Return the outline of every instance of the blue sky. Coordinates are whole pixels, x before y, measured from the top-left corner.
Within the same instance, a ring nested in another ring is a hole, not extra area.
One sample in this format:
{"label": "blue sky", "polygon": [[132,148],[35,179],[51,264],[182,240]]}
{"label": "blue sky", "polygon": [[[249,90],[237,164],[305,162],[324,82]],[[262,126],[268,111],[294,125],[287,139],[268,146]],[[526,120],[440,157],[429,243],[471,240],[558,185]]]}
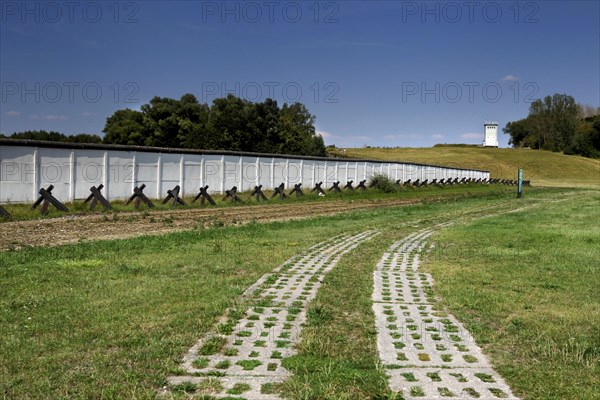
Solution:
{"label": "blue sky", "polygon": [[[327,143],[341,147],[380,146],[422,147],[440,143],[481,143],[484,121],[498,121],[502,128],[507,122],[525,117],[531,100],[555,93],[570,93],[578,102],[600,107],[600,1],[462,1],[452,2],[374,1],[283,1],[233,2],[211,1],[121,1],[25,2],[0,0],[0,133],[37,129],[54,130],[69,134],[82,133],[101,134],[106,118],[119,108],[138,108],[156,95],[176,98],[190,92],[206,103],[230,93],[255,101],[273,96],[279,103],[301,101],[317,116],[317,128]],[[508,137],[500,133],[500,146],[507,147]]]}

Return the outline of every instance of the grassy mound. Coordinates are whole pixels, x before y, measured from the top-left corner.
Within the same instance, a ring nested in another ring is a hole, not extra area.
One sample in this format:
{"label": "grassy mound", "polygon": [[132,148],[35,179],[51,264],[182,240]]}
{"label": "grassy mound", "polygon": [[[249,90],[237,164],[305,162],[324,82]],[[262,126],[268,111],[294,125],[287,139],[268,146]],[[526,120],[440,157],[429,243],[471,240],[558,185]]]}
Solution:
{"label": "grassy mound", "polygon": [[469,147],[461,146],[441,146],[429,148],[353,148],[346,149],[345,155],[354,158],[364,158],[436,164],[441,165],[489,170],[494,178],[507,179],[516,179],[517,171],[519,166],[524,169],[525,179],[531,180],[533,185],[542,186],[569,187],[587,187],[600,188],[600,160],[554,153],[549,151],[521,149]]}

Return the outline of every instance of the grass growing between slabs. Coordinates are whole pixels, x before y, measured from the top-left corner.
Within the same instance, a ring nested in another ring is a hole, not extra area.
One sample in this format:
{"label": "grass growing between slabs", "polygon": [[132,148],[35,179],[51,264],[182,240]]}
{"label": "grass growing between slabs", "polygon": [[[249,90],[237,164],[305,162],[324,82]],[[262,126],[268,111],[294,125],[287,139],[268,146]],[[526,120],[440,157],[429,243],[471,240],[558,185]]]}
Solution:
{"label": "grass growing between slabs", "polygon": [[[310,246],[339,234],[372,229],[383,229],[383,234],[362,245],[333,270],[314,305],[299,356],[314,364],[314,373],[322,380],[313,379],[311,392],[303,392],[302,381],[296,379],[285,387],[294,398],[318,398],[319,393],[330,395],[347,384],[346,398],[373,390],[385,394],[385,387],[372,344],[375,337],[370,307],[371,275],[376,262],[391,241],[383,238],[400,238],[404,229],[416,229],[441,220],[451,220],[464,213],[479,214],[491,209],[509,209],[519,206],[511,194],[480,194],[473,198],[431,203],[413,206],[380,209],[306,220],[199,230],[123,240],[101,241],[49,248],[28,248],[19,252],[0,252],[0,396],[7,398],[40,399],[55,398],[155,398],[169,375],[177,374],[183,354],[224,314],[226,308],[236,304],[242,292],[266,272]],[[541,202],[565,194],[558,191],[536,191],[523,202]],[[301,363],[288,360],[289,368],[308,379]],[[319,354],[326,355],[329,364],[318,362]],[[326,336],[317,337],[319,323]]]}
{"label": "grass growing between slabs", "polygon": [[442,295],[447,306],[466,326],[516,393],[526,399],[600,399],[600,193],[591,191],[575,194],[571,200],[552,203],[526,210],[478,220],[474,222],[451,227],[435,236],[436,248],[432,253],[428,265],[436,282],[436,290]]}
{"label": "grass growing between slabs", "polygon": [[307,312],[307,323],[302,333],[302,339],[298,346],[299,354],[285,360],[283,364],[294,375],[284,386],[284,393],[295,399],[319,399],[342,400],[347,399],[390,398],[385,373],[380,367],[376,344],[376,332],[373,322],[374,318],[371,297],[373,286],[372,275],[373,267],[391,242],[390,231],[382,233],[348,254],[339,263],[326,277],[317,297],[309,306]]}

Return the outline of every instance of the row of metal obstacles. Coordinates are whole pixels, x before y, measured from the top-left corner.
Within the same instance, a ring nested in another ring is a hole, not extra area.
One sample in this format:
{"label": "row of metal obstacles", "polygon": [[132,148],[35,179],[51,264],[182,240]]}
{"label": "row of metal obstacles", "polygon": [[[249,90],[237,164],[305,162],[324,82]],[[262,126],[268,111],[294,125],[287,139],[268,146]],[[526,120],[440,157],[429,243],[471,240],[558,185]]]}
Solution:
{"label": "row of metal obstacles", "polygon": [[[413,186],[417,187],[433,185],[437,185],[439,186],[444,185],[467,184],[491,184],[514,185],[514,186],[518,185],[518,181],[514,180],[504,179],[503,180],[497,179],[485,179],[463,178],[462,179],[456,178],[449,178],[447,179],[434,179],[430,181],[426,179],[422,181],[419,179],[413,181],[410,179],[405,181],[399,180],[396,181],[396,184],[403,186]],[[530,186],[531,184],[529,180],[525,181],[521,181],[524,186]]]}
{"label": "row of metal obstacles", "polygon": [[[517,181],[511,180],[459,178],[449,179],[418,180],[396,181],[397,185],[419,187],[433,185],[444,185],[467,184],[492,184],[517,185]],[[51,193],[55,186],[51,185],[47,189],[41,188],[39,192],[40,196],[37,201],[33,204],[32,209],[39,208],[43,215],[47,214],[50,204],[60,211],[67,212],[68,208]],[[90,187],[90,194],[83,203],[89,204],[92,211],[99,202],[107,210],[112,210],[112,205],[101,193],[104,185]],[[134,188],[133,193],[126,202],[126,206],[133,202],[135,209],[139,209],[143,202],[147,207],[153,208],[155,204],[142,192],[147,185],[143,184]],[[274,191],[271,198],[279,197],[281,201],[293,195],[299,197],[304,195],[301,183],[295,184],[293,189],[288,193],[285,192],[285,186],[282,182]],[[326,189],[330,192],[354,191],[356,189],[367,191],[366,180],[361,180],[355,188],[351,179],[342,188],[339,181],[333,183],[332,187]],[[179,196],[181,189],[179,185],[167,191],[167,195],[161,204],[181,205],[186,206],[186,202]],[[202,205],[209,204],[216,207],[216,203],[207,190],[209,185],[200,188],[192,203],[200,200]],[[224,201],[228,200],[241,203],[245,202],[238,195],[236,185],[225,191]],[[262,184],[254,187],[250,195],[250,199],[254,198],[258,201],[268,201],[267,197],[262,190]],[[322,188],[323,182],[318,182],[311,191],[324,196],[326,190]],[[7,220],[11,218],[11,214],[0,205],[0,216]],[[530,181],[523,181],[523,185],[530,185]]]}
{"label": "row of metal obstacles", "polygon": [[[68,208],[51,193],[55,186],[51,185],[45,189],[41,188],[39,192],[40,196],[33,205],[32,209],[39,208],[42,215],[47,214],[50,206],[54,206],[58,211],[69,212]],[[90,187],[90,195],[85,199],[84,203],[89,204],[91,210],[95,209],[96,205],[99,203],[107,210],[112,210],[112,205],[102,194],[103,185]],[[127,200],[126,205],[133,203],[137,210],[143,202],[148,208],[153,208],[154,204],[143,192],[147,185],[143,184],[134,188],[133,193]],[[281,183],[275,190],[271,198],[278,197],[281,201],[293,195],[300,196],[304,196],[302,189],[302,184],[296,184],[292,190],[288,193],[285,192],[285,184]],[[167,195],[161,204],[166,204],[171,203],[172,206],[183,205],[188,205],[180,196],[181,187],[177,185],[173,189],[167,190]],[[199,200],[203,206],[207,202],[211,205],[216,206],[216,203],[207,190],[209,185],[200,188],[199,192],[193,200],[192,203]],[[237,193],[237,187],[234,186],[230,189],[225,191],[225,196],[223,200],[232,199],[230,201],[244,203]],[[251,193],[250,198],[255,197],[257,201],[268,199],[262,190],[262,185],[257,185]],[[324,196],[325,192],[322,186],[323,182],[320,182],[311,190]],[[0,216],[5,219],[10,219],[11,215],[7,210],[0,205]],[[339,186],[340,182],[338,180],[329,190],[339,192],[342,190]],[[365,179],[358,184],[357,189],[367,190]],[[354,190],[353,181],[348,181],[344,189],[350,190]]]}

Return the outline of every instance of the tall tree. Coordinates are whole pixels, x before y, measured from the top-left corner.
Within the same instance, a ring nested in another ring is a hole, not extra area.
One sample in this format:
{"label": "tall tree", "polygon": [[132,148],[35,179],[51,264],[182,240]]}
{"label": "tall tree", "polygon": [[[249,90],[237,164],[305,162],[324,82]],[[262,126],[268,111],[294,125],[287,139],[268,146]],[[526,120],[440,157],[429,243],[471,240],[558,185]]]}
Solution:
{"label": "tall tree", "polygon": [[[37,130],[39,131],[33,131],[15,132],[7,138],[16,139],[22,139],[46,141],[77,143],[99,143],[103,140],[97,135],[89,134],[65,135],[65,134],[53,131]],[[5,137],[4,135],[0,135],[0,137]]]}
{"label": "tall tree", "polygon": [[103,131],[105,134],[103,141],[109,144],[134,145],[152,145],[148,143],[149,131],[145,124],[144,113],[129,109],[117,110],[113,115],[108,118]]}
{"label": "tall tree", "polygon": [[178,139],[181,122],[178,113],[180,105],[180,101],[169,98],[163,98],[156,96],[150,100],[150,103],[142,105],[141,110],[144,115],[144,123],[148,130],[149,135],[146,141],[148,145],[162,147],[178,147],[179,143]]}
{"label": "tall tree", "polygon": [[188,148],[205,148],[210,139],[210,131],[209,120],[210,108],[205,104],[200,104],[194,95],[190,94],[185,94],[180,100],[176,111],[178,119],[177,141],[179,147]]}
{"label": "tall tree", "polygon": [[578,118],[581,119],[586,119],[594,117],[600,115],[600,107],[596,107],[591,105],[585,104],[578,104]]}
{"label": "tall tree", "polygon": [[251,151],[267,153],[277,152],[281,145],[281,139],[279,129],[280,110],[275,100],[268,98],[263,102],[254,104],[249,116],[248,125],[253,142],[251,147]]}
{"label": "tall tree", "polygon": [[555,94],[535,101],[531,103],[527,118],[512,122],[508,122],[503,132],[510,135],[509,143],[516,147],[525,146],[537,149],[545,149],[555,151],[562,151],[568,154],[578,154],[588,157],[597,157],[600,153],[600,138],[595,127],[595,123],[600,116],[594,116],[600,109],[589,106],[583,106],[576,103],[574,97],[564,94]]}
{"label": "tall tree", "polygon": [[267,98],[264,102],[253,103],[230,94],[224,98],[215,99],[211,107],[205,104],[200,104],[192,94],[186,94],[178,100],[169,98],[155,97],[138,111],[128,109],[116,111],[107,121],[105,127],[105,143],[131,144],[153,146],[246,151],[314,155],[326,155],[325,148],[322,138],[316,134],[314,124],[315,118],[304,105],[297,103],[290,105],[286,104],[280,109],[276,101]]}
{"label": "tall tree", "polygon": [[538,143],[537,148],[541,148],[555,151],[559,151],[569,146],[575,131],[577,124],[578,107],[573,97],[565,94],[555,94],[552,96],[547,96],[543,99],[538,99],[531,103],[528,117],[531,121],[531,126]]}
{"label": "tall tree", "polygon": [[503,128],[503,132],[510,135],[509,143],[515,147],[536,147],[536,143],[534,142],[532,134],[531,121],[527,118],[507,123],[505,128]]}
{"label": "tall tree", "polygon": [[325,147],[321,136],[316,134],[314,123],[316,117],[310,113],[306,107],[300,103],[294,103],[290,105],[286,104],[281,108],[279,130],[282,141],[279,152],[284,153],[307,155],[324,156],[326,155]]}

